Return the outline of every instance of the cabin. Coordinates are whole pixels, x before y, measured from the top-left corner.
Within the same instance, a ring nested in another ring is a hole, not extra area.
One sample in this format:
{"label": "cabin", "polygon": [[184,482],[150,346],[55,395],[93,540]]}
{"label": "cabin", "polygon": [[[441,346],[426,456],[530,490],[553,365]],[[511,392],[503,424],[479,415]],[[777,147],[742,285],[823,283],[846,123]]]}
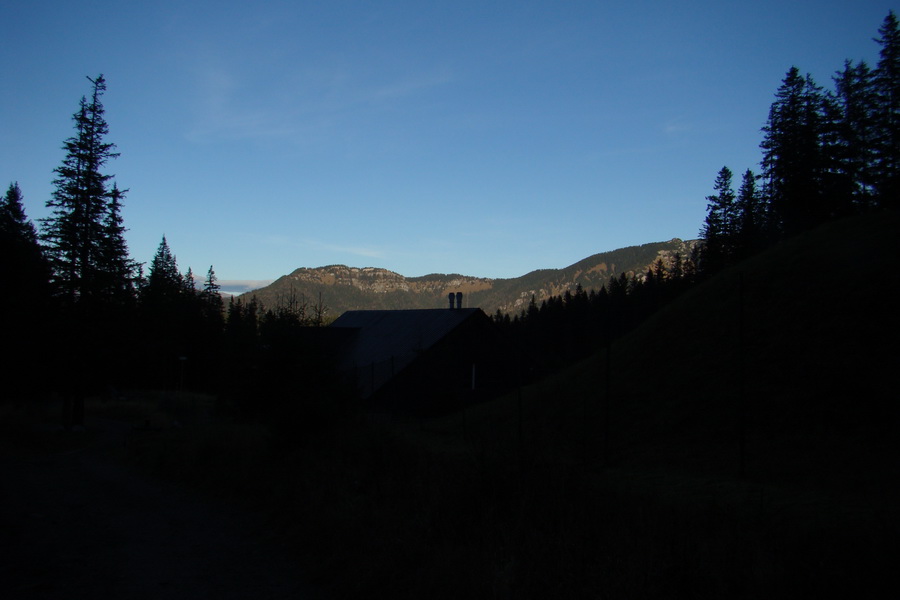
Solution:
{"label": "cabin", "polygon": [[358,396],[374,408],[421,414],[451,411],[479,398],[490,388],[497,356],[497,337],[493,322],[480,308],[462,308],[462,293],[449,295],[450,305],[445,309],[379,310],[357,310],[344,312],[329,328],[341,332],[342,342],[338,360],[340,369],[355,386]]}

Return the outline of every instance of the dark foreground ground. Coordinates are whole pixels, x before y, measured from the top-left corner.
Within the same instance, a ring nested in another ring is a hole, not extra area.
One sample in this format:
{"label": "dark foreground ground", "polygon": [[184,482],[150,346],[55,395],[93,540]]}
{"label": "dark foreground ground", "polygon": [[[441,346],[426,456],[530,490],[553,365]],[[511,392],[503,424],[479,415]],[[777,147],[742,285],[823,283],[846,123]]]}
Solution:
{"label": "dark foreground ground", "polygon": [[128,598],[132,600],[182,598],[306,598],[319,596],[264,526],[263,519],[238,508],[201,497],[140,474],[117,459],[133,431],[131,425],[112,420],[88,419],[86,431],[78,433],[49,430],[38,433],[53,444],[40,446],[41,450],[0,454],[0,598]]}

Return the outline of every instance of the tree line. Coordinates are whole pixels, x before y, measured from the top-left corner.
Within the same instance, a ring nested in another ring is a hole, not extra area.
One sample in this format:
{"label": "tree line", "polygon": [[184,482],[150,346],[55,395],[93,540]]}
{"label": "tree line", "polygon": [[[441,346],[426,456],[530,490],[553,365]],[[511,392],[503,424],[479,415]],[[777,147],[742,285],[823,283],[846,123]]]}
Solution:
{"label": "tree line", "polygon": [[677,253],[665,261],[661,256],[643,273],[616,273],[598,290],[586,290],[579,284],[559,295],[554,295],[538,303],[533,295],[527,307],[513,315],[497,310],[492,318],[533,378],[554,370],[593,354],[632,329],[680,294],[697,280],[699,275],[696,267],[697,251],[687,257]]}
{"label": "tree line", "polygon": [[748,169],[743,173],[737,194],[733,189],[733,172],[726,166],[719,171],[714,182],[714,194],[707,197],[707,214],[700,235],[704,245],[700,269],[709,274],[735,263],[777,241],[831,220],[859,213],[900,208],[900,39],[896,14],[891,10],[878,30],[879,59],[874,70],[864,61],[847,61],[833,76],[834,89],[826,90],[794,65],[789,69],[777,90],[762,132],[760,174]]}
{"label": "tree line", "polygon": [[746,169],[735,193],[733,172],[726,166],[717,173],[700,234],[701,243],[690,256],[676,256],[666,264],[661,258],[644,273],[616,274],[599,290],[584,291],[580,286],[537,304],[534,297],[528,307],[513,315],[497,312],[492,319],[509,334],[515,348],[529,360],[532,369],[549,370],[588,356],[619,335],[624,334],[693,284],[755,254],[774,243],[831,220],[855,214],[900,208],[900,133],[900,37],[896,15],[891,10],[878,30],[879,60],[874,70],[863,61],[849,61],[834,75],[834,90],[824,90],[808,75],[791,66],[777,91],[763,128],[761,173]]}
{"label": "tree line", "polygon": [[[34,225],[25,215],[23,191],[13,182],[0,199],[0,272],[9,305],[0,317],[12,357],[4,363],[11,398],[18,401],[55,392],[78,403],[87,395],[127,386],[168,390],[189,389],[219,393],[240,379],[234,375],[266,372],[263,363],[285,359],[273,355],[285,348],[275,342],[292,329],[323,324],[326,307],[293,296],[269,308],[232,299],[226,308],[213,266],[209,268],[200,288],[190,267],[183,275],[164,234],[147,270],[129,256],[121,210],[128,190],[121,188],[106,168],[118,156],[115,145],[106,140],[109,131],[102,99],[107,87],[104,76],[89,78],[91,93],[82,97],[72,118],[75,132],[63,142],[64,159],[53,171],[53,191],[47,204],[51,214]],[[245,391],[257,383],[244,378],[238,388]]]}

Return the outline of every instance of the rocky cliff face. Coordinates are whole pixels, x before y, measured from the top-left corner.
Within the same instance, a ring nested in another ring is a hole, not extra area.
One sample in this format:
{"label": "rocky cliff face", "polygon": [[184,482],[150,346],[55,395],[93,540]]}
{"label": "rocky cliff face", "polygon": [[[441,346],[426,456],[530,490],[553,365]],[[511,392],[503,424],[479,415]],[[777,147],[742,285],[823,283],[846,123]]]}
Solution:
{"label": "rocky cliff face", "polygon": [[341,265],[333,265],[319,268],[299,268],[286,277],[299,284],[310,284],[330,286],[348,286],[363,292],[375,294],[383,294],[395,292],[405,292],[417,294],[439,294],[445,291],[455,291],[469,292],[486,290],[492,288],[492,279],[469,277],[458,275],[432,275],[415,278],[407,278],[395,272],[384,269],[371,267],[358,268]]}
{"label": "rocky cliff face", "polygon": [[406,278],[394,272],[384,269],[370,267],[362,268],[349,267],[344,265],[332,265],[318,268],[298,268],[286,278],[301,284],[314,284],[330,286],[347,286],[371,293],[382,293],[394,291],[410,292],[410,287]]}

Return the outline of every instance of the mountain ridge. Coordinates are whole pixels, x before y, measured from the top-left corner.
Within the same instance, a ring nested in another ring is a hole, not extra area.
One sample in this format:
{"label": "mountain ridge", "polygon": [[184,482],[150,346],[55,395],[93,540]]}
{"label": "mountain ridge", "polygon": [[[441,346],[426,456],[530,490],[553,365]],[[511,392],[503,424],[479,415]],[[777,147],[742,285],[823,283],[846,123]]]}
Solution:
{"label": "mountain ridge", "polygon": [[348,310],[381,309],[441,308],[447,307],[447,293],[463,292],[465,307],[479,307],[489,314],[496,312],[515,313],[526,307],[533,296],[538,303],[549,297],[572,291],[580,284],[585,290],[598,289],[607,284],[610,278],[624,273],[629,277],[640,276],[659,259],[669,268],[677,255],[687,259],[699,241],[674,238],[665,242],[656,242],[597,253],[562,268],[537,269],[515,278],[491,278],[439,273],[410,277],[379,267],[353,267],[335,264],[312,268],[301,267],[277,279],[268,286],[241,294],[247,298],[255,297],[266,309],[288,304],[291,298],[310,304],[320,302],[327,307],[329,316],[336,317]]}

